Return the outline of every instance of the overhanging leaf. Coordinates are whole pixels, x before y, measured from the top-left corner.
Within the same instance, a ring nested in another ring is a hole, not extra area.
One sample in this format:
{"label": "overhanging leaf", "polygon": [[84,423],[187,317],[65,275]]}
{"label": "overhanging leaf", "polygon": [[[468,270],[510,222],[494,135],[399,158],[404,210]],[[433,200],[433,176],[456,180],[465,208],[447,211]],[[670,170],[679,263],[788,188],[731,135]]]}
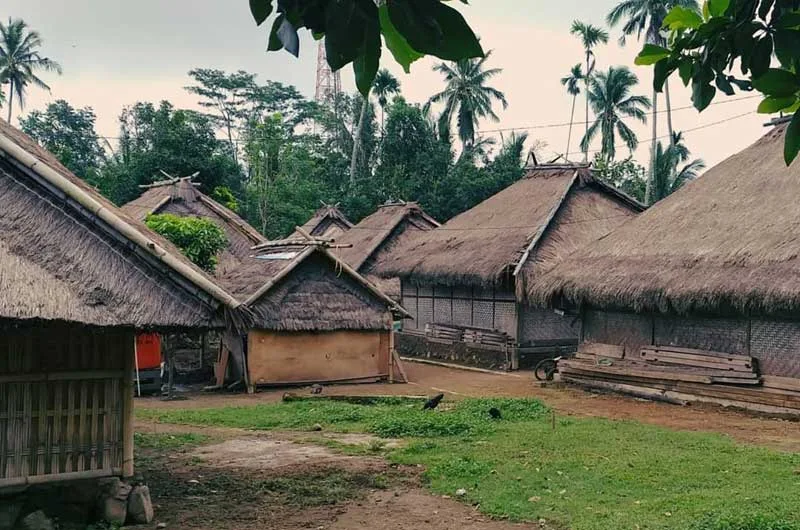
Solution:
{"label": "overhanging leaf", "polygon": [[702,16],[692,9],[677,6],[672,8],[663,21],[663,27],[674,31],[684,29],[697,29],[703,22]]}
{"label": "overhanging leaf", "polygon": [[713,17],[720,17],[724,15],[730,4],[730,0],[708,0],[707,4],[709,13]]}
{"label": "overhanging leaf", "polygon": [[649,43],[644,45],[643,49],[640,52],[635,59],[634,63],[637,65],[649,65],[654,64],[660,60],[669,57],[670,53],[669,49]]}
{"label": "overhanging leaf", "polygon": [[727,77],[723,74],[717,74],[715,80],[715,84],[718,89],[727,95],[734,95],[734,90],[730,82]]}
{"label": "overhanging leaf", "polygon": [[362,16],[358,11],[354,0],[343,0],[335,2],[329,2],[326,12],[326,40],[325,40],[327,59],[330,66],[334,71],[339,69],[357,58],[363,45],[364,24]]}
{"label": "overhanging leaf", "polygon": [[385,3],[379,7],[379,18],[381,30],[387,47],[391,52],[396,60],[403,68],[406,73],[410,73],[410,64],[424,56],[412,48],[405,39],[399,32],[392,22],[389,14],[387,5]]}
{"label": "overhanging leaf", "polygon": [[796,75],[786,70],[773,68],[768,70],[764,75],[752,81],[753,87],[766,95],[778,97],[787,97],[796,93],[800,88],[800,84]]}
{"label": "overhanging leaf", "polygon": [[393,0],[387,2],[389,18],[395,27],[413,49],[420,53],[433,55],[443,59],[455,61],[460,59],[483,56],[483,51],[477,38],[458,11],[437,0]]}
{"label": "overhanging leaf", "polygon": [[282,24],[285,20],[285,14],[280,14],[275,20],[272,27],[269,38],[268,47],[268,51],[276,51],[282,49],[283,45],[281,41],[278,36],[278,30]]}
{"label": "overhanging leaf", "polygon": [[752,49],[752,54],[749,61],[749,67],[754,78],[762,76],[769,68],[773,46],[771,36],[765,35],[755,43]]}
{"label": "overhanging leaf", "polygon": [[288,20],[284,19],[281,23],[277,30],[276,35],[282,44],[284,49],[296,57],[299,57],[299,39],[297,31],[294,27]]}
{"label": "overhanging leaf", "polygon": [[795,113],[786,130],[784,142],[784,159],[787,166],[789,166],[794,160],[800,150],[800,113]]}
{"label": "overhanging leaf", "polygon": [[717,89],[705,82],[695,80],[693,83],[692,92],[692,98],[693,104],[698,111],[701,111],[708,107],[714,97]]}
{"label": "overhanging leaf", "polygon": [[679,74],[684,84],[684,86],[688,86],[689,82],[691,81],[693,64],[691,60],[686,58],[680,62],[678,70],[679,70]]}
{"label": "overhanging leaf", "polygon": [[780,98],[768,96],[758,104],[757,113],[768,114],[778,112],[791,106],[796,102],[796,97],[792,96],[782,97]]}
{"label": "overhanging leaf", "polygon": [[362,42],[357,56],[353,63],[357,87],[360,93],[366,98],[368,97],[375,77],[379,67],[381,52],[380,27],[377,14],[375,12],[374,17],[370,16],[364,19]]}
{"label": "overhanging leaf", "polygon": [[256,23],[260,26],[269,16],[272,12],[273,9],[272,0],[249,0],[249,2],[251,13]]}
{"label": "overhanging leaf", "polygon": [[677,67],[675,61],[668,58],[665,58],[655,63],[654,72],[653,86],[656,91],[659,92],[663,91],[663,86],[667,78],[674,72]]}

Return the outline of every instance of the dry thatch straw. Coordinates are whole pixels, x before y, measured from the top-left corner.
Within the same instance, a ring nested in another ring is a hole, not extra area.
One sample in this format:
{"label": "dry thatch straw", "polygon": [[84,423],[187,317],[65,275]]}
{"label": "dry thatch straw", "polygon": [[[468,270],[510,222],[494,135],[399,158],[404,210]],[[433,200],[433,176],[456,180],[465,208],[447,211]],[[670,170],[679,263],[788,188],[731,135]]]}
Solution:
{"label": "dry thatch straw", "polygon": [[199,191],[196,184],[191,181],[191,176],[158,182],[148,186],[145,192],[138,198],[122,206],[121,209],[131,217],[143,222],[148,215],[168,213],[180,216],[194,216],[211,220],[223,229],[228,240],[228,245],[219,257],[216,276],[239,266],[241,262],[251,254],[250,247],[265,242],[266,238],[235,213]]}
{"label": "dry thatch straw", "polygon": [[271,246],[248,259],[238,268],[220,277],[220,282],[240,299],[245,300],[255,316],[253,326],[259,329],[291,331],[378,330],[390,329],[392,312],[404,314],[404,310],[358,273],[334,255],[319,242],[290,238],[281,246]]}
{"label": "dry thatch straw", "polygon": [[[119,326],[143,328],[222,327],[225,308],[236,322],[240,315],[233,309],[238,303],[229,295],[216,288],[205,292],[203,286],[212,285],[207,276],[182,257],[171,260],[181,265],[169,266],[170,260],[159,259],[153,252],[157,246],[179,255],[177,249],[139,223],[128,218],[118,209],[75,176],[29,137],[0,120],[0,139],[8,142],[8,151],[0,151],[0,293],[0,317],[17,320],[55,320],[102,326]],[[121,227],[152,243],[153,248],[145,248],[121,232]],[[71,193],[79,193],[101,209],[88,211]],[[52,171],[53,178],[76,191],[62,189],[41,175]],[[17,150],[36,161],[32,168],[18,158]],[[110,225],[112,217],[122,224]],[[100,217],[101,210],[111,217]]]}
{"label": "dry thatch straw", "polygon": [[[327,239],[335,239],[350,229],[353,225],[338,208],[338,205],[329,205],[323,203],[323,206],[317,210],[307,222],[301,226],[304,231],[312,236]],[[299,236],[298,232],[289,237]]]}
{"label": "dry thatch straw", "polygon": [[603,236],[614,227],[624,222],[641,210],[641,205],[594,178],[587,166],[549,165],[531,168],[524,178],[467,211],[455,217],[440,227],[408,241],[377,261],[373,270],[382,277],[398,276],[415,283],[430,283],[443,285],[480,287],[512,285],[516,278],[526,279],[533,274],[539,274],[558,263],[566,254],[587,242]]}
{"label": "dry thatch straw", "polygon": [[800,269],[798,265],[800,216],[794,200],[800,193],[800,166],[797,162],[787,168],[782,155],[785,126],[778,126],[748,148],[720,163],[698,179],[657,204],[636,219],[570,257],[563,265],[530,283],[526,291],[530,301],[539,304],[548,304],[562,298],[575,303],[596,306],[683,313],[698,311],[736,310],[772,313],[797,310],[800,303]]}

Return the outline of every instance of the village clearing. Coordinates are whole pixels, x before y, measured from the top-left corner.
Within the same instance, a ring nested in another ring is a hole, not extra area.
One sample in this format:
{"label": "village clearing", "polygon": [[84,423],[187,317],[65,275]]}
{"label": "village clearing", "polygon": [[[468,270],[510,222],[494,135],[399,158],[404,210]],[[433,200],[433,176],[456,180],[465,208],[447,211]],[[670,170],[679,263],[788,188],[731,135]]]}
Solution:
{"label": "village clearing", "polygon": [[[538,389],[527,378],[476,373],[412,364],[408,375],[417,385],[371,385],[359,387],[362,394],[434,394],[431,386],[450,391],[437,411],[422,412],[420,401],[399,396],[356,403],[310,397],[282,403],[279,391],[252,396],[192,395],[188,401],[166,403],[147,399],[137,401],[137,466],[153,490],[158,520],[176,528],[203,529],[295,528],[466,529],[546,528],[584,530],[623,528],[722,530],[794,530],[800,527],[800,429],[796,423],[752,417],[730,411],[649,403],[617,396],[599,396],[570,389]],[[327,387],[324,395],[353,394],[352,387]],[[503,420],[492,420],[487,413],[492,406],[502,410]]]}

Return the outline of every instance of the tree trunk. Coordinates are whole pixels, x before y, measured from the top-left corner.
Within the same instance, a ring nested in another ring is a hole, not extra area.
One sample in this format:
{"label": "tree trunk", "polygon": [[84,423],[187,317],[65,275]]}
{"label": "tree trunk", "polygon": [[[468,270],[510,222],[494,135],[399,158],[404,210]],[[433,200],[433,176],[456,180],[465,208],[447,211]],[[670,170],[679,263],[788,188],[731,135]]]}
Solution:
{"label": "tree trunk", "polygon": [[8,109],[8,116],[7,120],[10,126],[11,122],[12,113],[13,99],[13,92],[14,88],[13,83],[13,79],[9,79],[9,86]]}
{"label": "tree trunk", "polygon": [[674,146],[674,140],[673,136],[674,132],[672,123],[671,108],[670,94],[669,87],[669,82],[667,79],[664,86],[665,92],[665,103],[666,107],[667,123],[669,136],[670,146]]}
{"label": "tree trunk", "polygon": [[369,102],[368,98],[364,98],[362,102],[362,107],[356,131],[353,140],[353,148],[350,171],[350,181],[351,187],[355,182],[356,169],[359,151],[361,146],[361,141],[367,108]]}
{"label": "tree trunk", "polygon": [[656,171],[656,156],[657,134],[657,92],[653,88],[652,137],[649,175],[646,182],[645,204],[649,206],[652,202],[653,187],[655,183]]}
{"label": "tree trunk", "polygon": [[[584,139],[588,135],[589,109],[589,83],[590,73],[589,69],[590,65],[590,56],[588,50],[586,59],[587,63],[585,82],[586,101],[585,99],[585,130]],[[584,154],[584,163],[588,163],[588,150],[589,146],[587,142],[583,150]]]}
{"label": "tree trunk", "polygon": [[576,93],[573,98],[568,134],[567,147],[564,156],[566,162],[568,162],[570,145],[571,139],[571,134],[574,118],[574,114],[577,95]]}

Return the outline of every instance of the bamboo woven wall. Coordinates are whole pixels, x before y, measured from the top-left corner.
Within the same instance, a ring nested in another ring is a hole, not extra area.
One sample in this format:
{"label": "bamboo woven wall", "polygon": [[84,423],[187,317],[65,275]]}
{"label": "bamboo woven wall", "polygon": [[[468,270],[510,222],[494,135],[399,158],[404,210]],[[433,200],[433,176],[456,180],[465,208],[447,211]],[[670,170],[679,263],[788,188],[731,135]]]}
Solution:
{"label": "bamboo woven wall", "polygon": [[126,406],[125,392],[131,388],[126,382],[126,356],[133,356],[133,333],[124,331],[108,331],[62,325],[44,324],[36,327],[0,328],[0,487],[20,484],[118,474],[123,470]]}

